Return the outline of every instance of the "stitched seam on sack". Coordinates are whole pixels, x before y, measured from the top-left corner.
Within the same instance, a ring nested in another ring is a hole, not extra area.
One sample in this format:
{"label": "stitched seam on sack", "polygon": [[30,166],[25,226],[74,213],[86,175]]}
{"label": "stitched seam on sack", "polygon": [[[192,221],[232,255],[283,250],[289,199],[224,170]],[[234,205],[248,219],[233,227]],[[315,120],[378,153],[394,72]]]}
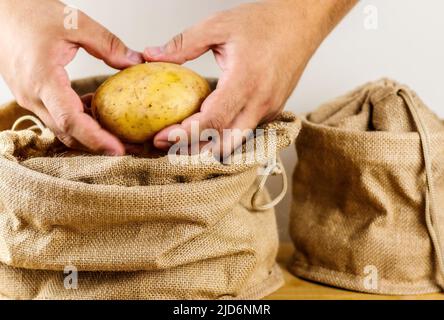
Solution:
{"label": "stitched seam on sack", "polygon": [[[327,268],[319,266],[304,263],[296,261],[291,262],[289,267],[292,268],[293,266],[297,268],[299,267],[303,269],[306,273],[313,273],[316,275],[324,276],[327,275],[320,271],[325,271],[330,274],[334,276],[338,274],[341,274],[348,277],[357,277],[362,278],[365,276],[360,275]],[[425,284],[433,284],[433,280],[422,280],[415,282],[419,283],[419,288],[427,289],[432,286]],[[403,281],[398,285],[393,285],[394,287],[408,289],[412,288],[411,282],[407,282]],[[388,283],[394,282],[385,278],[379,278],[379,280],[382,280]],[[313,269],[312,271],[307,270],[307,267]]]}

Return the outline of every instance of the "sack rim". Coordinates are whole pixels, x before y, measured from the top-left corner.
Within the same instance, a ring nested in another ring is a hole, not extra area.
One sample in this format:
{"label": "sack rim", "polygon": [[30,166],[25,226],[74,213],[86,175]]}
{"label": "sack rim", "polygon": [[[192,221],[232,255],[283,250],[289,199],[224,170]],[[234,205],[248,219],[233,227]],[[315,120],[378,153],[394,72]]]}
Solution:
{"label": "sack rim", "polygon": [[[382,139],[403,140],[414,139],[419,142],[420,139],[418,131],[405,132],[383,131],[364,131],[345,129],[338,127],[334,127],[316,123],[307,120],[307,115],[300,116],[302,123],[302,130],[308,128],[313,131],[323,135],[332,134],[339,136],[344,139],[356,139],[356,137],[362,137],[368,139]],[[444,138],[444,129],[443,131],[431,133],[430,136],[434,138]]]}
{"label": "sack rim", "polygon": [[[138,186],[109,185],[105,184],[92,184],[84,182],[65,179],[49,175],[26,167],[16,162],[0,157],[0,171],[8,171],[8,175],[16,175],[37,180],[36,182],[32,181],[31,183],[36,183],[41,184],[44,178],[45,183],[51,184],[51,187],[58,187],[59,189],[80,190],[83,192],[87,189],[92,192],[95,191],[103,193],[108,193],[112,194],[123,190],[126,192],[134,193],[134,195],[139,194],[141,190],[145,192],[151,188],[153,192],[157,189],[161,188],[163,191],[166,185],[158,184],[154,185]],[[237,174],[244,174],[250,170],[255,169],[255,167],[251,167],[239,172],[218,176],[211,179],[213,181],[229,178],[236,177]],[[185,184],[189,183],[194,185],[207,183],[209,179],[203,179],[197,181],[176,183],[168,184],[169,187],[176,187],[180,188]]]}

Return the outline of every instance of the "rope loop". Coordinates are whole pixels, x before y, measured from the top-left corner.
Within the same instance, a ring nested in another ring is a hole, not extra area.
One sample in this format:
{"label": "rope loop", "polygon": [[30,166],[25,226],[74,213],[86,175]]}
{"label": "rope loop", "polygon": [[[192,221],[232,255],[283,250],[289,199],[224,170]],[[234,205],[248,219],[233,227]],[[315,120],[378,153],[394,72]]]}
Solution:
{"label": "rope loop", "polygon": [[21,117],[15,121],[11,129],[13,131],[18,131],[18,126],[24,122],[27,121],[33,122],[35,124],[34,125],[26,129],[29,130],[40,130],[42,133],[46,128],[44,125],[37,117],[29,115],[27,115]]}
{"label": "rope loop", "polygon": [[[254,211],[265,211],[270,209],[276,206],[285,196],[288,188],[288,184],[287,177],[284,166],[280,158],[279,157],[273,161],[263,168],[262,176],[259,183],[258,187],[251,200],[251,205]],[[275,176],[279,174],[282,178],[282,189],[279,195],[274,199],[268,203],[263,205],[258,205],[258,197],[264,189],[267,181],[270,176]]]}
{"label": "rope loop", "polygon": [[437,267],[437,281],[439,286],[444,290],[444,271],[443,248],[442,239],[438,222],[438,216],[435,205],[436,194],[433,176],[433,160],[431,152],[431,140],[429,131],[421,115],[417,106],[408,90],[404,87],[400,87],[398,90],[398,94],[403,98],[407,105],[412,116],[420,137],[425,168],[426,182],[427,188],[425,194],[425,211],[427,231],[430,236],[436,259]]}

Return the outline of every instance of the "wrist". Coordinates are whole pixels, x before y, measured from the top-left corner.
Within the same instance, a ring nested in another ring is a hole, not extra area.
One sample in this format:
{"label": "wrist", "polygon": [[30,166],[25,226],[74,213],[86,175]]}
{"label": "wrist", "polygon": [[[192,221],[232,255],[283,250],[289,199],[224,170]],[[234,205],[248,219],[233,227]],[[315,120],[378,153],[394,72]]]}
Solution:
{"label": "wrist", "polygon": [[266,2],[282,6],[282,9],[290,15],[289,17],[299,29],[303,28],[304,32],[312,45],[314,51],[342,19],[353,7],[359,0],[263,0]]}
{"label": "wrist", "polygon": [[308,23],[318,27],[319,33],[325,37],[342,19],[354,6],[359,0],[273,0],[281,2],[289,6],[289,9],[296,13],[302,13]]}

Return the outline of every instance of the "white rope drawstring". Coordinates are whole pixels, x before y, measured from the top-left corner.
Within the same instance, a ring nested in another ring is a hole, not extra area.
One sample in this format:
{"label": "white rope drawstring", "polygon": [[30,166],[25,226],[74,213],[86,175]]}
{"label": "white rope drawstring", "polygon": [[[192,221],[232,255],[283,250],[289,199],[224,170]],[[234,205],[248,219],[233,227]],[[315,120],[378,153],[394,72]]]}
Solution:
{"label": "white rope drawstring", "polygon": [[34,124],[35,125],[28,128],[26,129],[29,130],[34,130],[39,129],[42,133],[46,128],[43,124],[37,117],[29,115],[21,117],[15,121],[11,129],[13,131],[17,131],[18,126],[24,122],[27,121],[33,122]]}
{"label": "white rope drawstring", "polygon": [[421,115],[409,92],[404,88],[399,88],[398,93],[405,101],[410,111],[418,131],[420,138],[425,166],[426,181],[427,187],[425,194],[425,206],[426,224],[429,235],[430,236],[437,262],[437,276],[441,275],[441,279],[437,279],[438,285],[444,290],[444,270],[443,249],[442,240],[438,223],[438,214],[435,205],[436,193],[433,181],[433,172],[432,168],[433,162],[430,145],[431,143],[430,135]]}
{"label": "white rope drawstring", "polygon": [[[280,158],[278,157],[276,161],[268,165],[264,168],[264,172],[262,173],[262,177],[259,183],[258,188],[253,195],[251,200],[251,204],[252,208],[256,211],[265,211],[270,209],[276,206],[285,196],[288,188],[288,184],[287,177],[284,166],[282,163]],[[257,204],[258,197],[264,189],[269,176],[274,176],[277,175],[282,175],[282,190],[276,198],[270,202],[266,204],[262,205]]]}

